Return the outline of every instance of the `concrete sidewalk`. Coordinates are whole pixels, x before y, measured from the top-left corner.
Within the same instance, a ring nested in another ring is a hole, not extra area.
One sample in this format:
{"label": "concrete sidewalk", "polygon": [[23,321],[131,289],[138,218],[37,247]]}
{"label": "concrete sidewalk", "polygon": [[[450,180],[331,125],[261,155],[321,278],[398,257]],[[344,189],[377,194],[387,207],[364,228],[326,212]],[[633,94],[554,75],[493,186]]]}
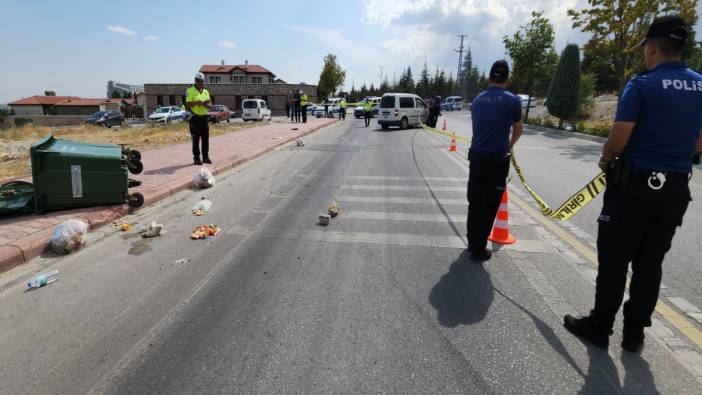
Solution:
{"label": "concrete sidewalk", "polygon": [[[67,219],[79,219],[89,224],[91,229],[95,229],[127,214],[134,210],[126,205],[116,206],[103,206],[54,212],[41,215],[27,215],[0,219],[0,273],[8,270],[39,255],[46,250],[54,227]],[[210,155],[215,163],[208,166],[216,175],[264,154],[281,145],[334,123],[336,119],[324,119],[308,118],[307,124],[289,123],[274,123],[212,138],[210,142]],[[141,174],[129,176],[142,182],[141,187],[129,189],[132,192],[141,192],[145,198],[145,206],[165,198],[180,191],[191,187],[193,176],[199,167],[192,165],[191,143],[184,143],[141,153],[145,171]]]}

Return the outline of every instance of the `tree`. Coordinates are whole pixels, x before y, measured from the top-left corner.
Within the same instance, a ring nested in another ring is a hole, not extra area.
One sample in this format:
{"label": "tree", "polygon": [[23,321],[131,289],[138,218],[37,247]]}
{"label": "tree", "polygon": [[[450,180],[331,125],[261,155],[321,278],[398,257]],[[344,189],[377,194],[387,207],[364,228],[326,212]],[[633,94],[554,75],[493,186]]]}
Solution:
{"label": "tree", "polygon": [[121,96],[119,92],[120,91],[114,90],[113,91],[111,97],[112,98],[121,98]]}
{"label": "tree", "polygon": [[456,94],[457,88],[457,84],[453,77],[452,71],[451,73],[450,71],[449,76],[449,77],[447,81],[447,96],[451,96]]}
{"label": "tree", "polygon": [[547,101],[547,107],[549,114],[559,118],[559,128],[562,128],[564,120],[571,120],[576,114],[580,100],[580,58],[579,47],[574,44],[569,44],[563,51],[557,66],[548,92]]}
{"label": "tree", "polygon": [[[553,51],[555,34],[553,27],[547,18],[543,17],[543,12],[532,12],[532,19],[511,37],[503,36],[503,42],[509,56],[513,60],[512,86],[527,93],[530,101],[535,92],[535,87],[538,81],[549,78],[548,71],[549,60],[554,58],[549,54]],[[528,121],[529,106],[526,107],[525,121]]]}
{"label": "tree", "polygon": [[621,91],[629,78],[635,73],[644,69],[643,55],[637,44],[644,38],[651,21],[657,16],[665,14],[676,13],[685,19],[691,26],[696,23],[697,17],[695,10],[698,0],[588,0],[589,7],[581,10],[569,9],[568,14],[573,21],[573,27],[592,34],[592,40],[603,43],[609,43],[604,48],[607,52],[605,59],[612,60],[619,90]]}
{"label": "tree", "polygon": [[583,47],[583,58],[581,66],[582,72],[593,75],[595,79],[594,84],[595,94],[598,95],[602,93],[617,91],[619,88],[619,84],[614,66],[615,60],[613,57],[612,42],[606,41],[601,41],[594,39],[590,39]]}
{"label": "tree", "polygon": [[470,46],[466,53],[462,67],[462,72],[460,80],[458,81],[460,92],[466,99],[470,100],[482,91],[479,85],[480,73],[476,65],[472,59],[472,50]]}
{"label": "tree", "polygon": [[419,81],[417,82],[416,89],[417,95],[423,98],[427,97],[431,95],[431,81],[426,61],[425,60],[424,65],[421,73]]}
{"label": "tree", "polygon": [[337,61],[337,55],[327,54],[324,59],[324,63],[323,68],[320,74],[319,81],[317,88],[317,93],[319,98],[325,98],[337,91],[338,88],[344,84],[346,76],[346,71],[341,68]]}
{"label": "tree", "polygon": [[594,107],[595,86],[596,82],[596,76],[592,74],[588,74],[582,73],[582,69],[581,67],[580,97],[580,101],[576,115],[577,118],[585,118],[589,117]]}
{"label": "tree", "polygon": [[411,68],[409,65],[406,70],[404,70],[401,76],[397,87],[400,92],[409,93],[414,93],[416,89],[414,80],[412,74]]}
{"label": "tree", "polygon": [[433,81],[433,94],[439,95],[443,97],[446,95],[446,79],[445,72],[437,67]]}

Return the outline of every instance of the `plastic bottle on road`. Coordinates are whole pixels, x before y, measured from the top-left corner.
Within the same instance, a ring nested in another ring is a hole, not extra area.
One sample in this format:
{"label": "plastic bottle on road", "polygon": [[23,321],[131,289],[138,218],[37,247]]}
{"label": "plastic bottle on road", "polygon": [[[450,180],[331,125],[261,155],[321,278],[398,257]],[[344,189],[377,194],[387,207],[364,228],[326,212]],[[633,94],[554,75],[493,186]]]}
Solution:
{"label": "plastic bottle on road", "polygon": [[27,284],[29,288],[39,288],[45,285],[52,283],[56,281],[58,277],[58,270],[48,272],[39,274],[30,280]]}

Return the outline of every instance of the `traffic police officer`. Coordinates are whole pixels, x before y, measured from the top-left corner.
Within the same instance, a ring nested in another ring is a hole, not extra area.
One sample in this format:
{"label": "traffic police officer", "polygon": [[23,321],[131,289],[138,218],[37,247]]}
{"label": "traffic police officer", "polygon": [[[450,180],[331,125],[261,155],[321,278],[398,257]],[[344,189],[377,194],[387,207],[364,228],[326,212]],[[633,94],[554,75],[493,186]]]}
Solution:
{"label": "traffic police officer", "polygon": [[521,102],[519,98],[505,89],[509,74],[509,68],[505,60],[499,60],[491,66],[488,89],[476,97],[472,103],[472,121],[473,137],[469,151],[468,209],[467,228],[468,247],[473,261],[482,261],[490,259],[491,251],[486,248],[488,237],[499,207],[502,195],[505,190],[510,163],[509,153],[523,133],[523,125],[521,121]]}
{"label": "traffic police officer", "polygon": [[372,101],[370,97],[367,97],[363,105],[365,118],[365,127],[369,127],[372,116]]}
{"label": "traffic police officer", "polygon": [[[211,104],[209,93],[204,87],[204,77],[203,73],[199,72],[195,74],[194,85],[188,88],[186,92],[186,106],[192,114],[189,123],[192,145],[193,160],[195,165],[202,165],[202,163],[212,163],[209,154],[209,133],[208,116],[207,114]],[[200,158],[200,139],[202,142],[202,162]]]}
{"label": "traffic police officer", "polygon": [[300,122],[301,102],[300,89],[296,90],[293,96],[293,109],[295,116],[295,122]]}
{"label": "traffic police officer", "polygon": [[347,105],[345,97],[342,97],[340,100],[340,108],[339,119],[341,120],[345,120],[346,112]]}
{"label": "traffic police officer", "polygon": [[629,300],[624,304],[624,320],[622,348],[631,352],[639,352],[644,345],[644,327],[651,326],[651,316],[657,303],[662,273],[662,261],[671,244],[676,228],[680,226],[691,198],[688,182],[692,168],[693,156],[702,149],[702,75],[688,68],[681,60],[681,53],[690,31],[684,20],[677,16],[663,16],[653,21],[642,44],[647,71],[630,80],[621,94],[613,127],[604,146],[600,167],[606,172],[607,184],[599,224],[597,245],[599,262],[594,307],[589,316],[578,318],[568,315],[564,316],[564,325],[571,332],[601,348],[607,348],[617,312],[623,300],[629,262],[632,266]]}
{"label": "traffic police officer", "polygon": [[300,94],[300,107],[302,118],[302,122],[305,123],[307,122],[307,114],[308,98],[307,94],[303,91],[301,89]]}

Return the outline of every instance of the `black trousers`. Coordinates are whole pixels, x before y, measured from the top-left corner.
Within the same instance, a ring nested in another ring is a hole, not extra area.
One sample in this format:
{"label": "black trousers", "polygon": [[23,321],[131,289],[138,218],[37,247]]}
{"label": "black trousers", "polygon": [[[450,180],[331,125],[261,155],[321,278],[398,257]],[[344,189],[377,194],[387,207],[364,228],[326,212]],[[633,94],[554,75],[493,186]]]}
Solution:
{"label": "black trousers", "polygon": [[345,120],[346,114],[346,108],[340,108],[339,117],[339,119],[344,120]]}
{"label": "black trousers", "polygon": [[487,239],[491,231],[506,185],[506,179],[508,175],[510,163],[508,155],[484,155],[469,153],[469,173],[467,197],[468,201],[467,233],[468,247],[472,252],[481,252],[487,247]]}
{"label": "black trousers", "polygon": [[200,116],[194,115],[190,118],[189,125],[192,143],[192,151],[194,159],[199,159],[201,154],[200,147],[200,141],[202,141],[202,153],[203,159],[209,158],[209,125],[207,116]]}
{"label": "black trousers", "polygon": [[372,112],[370,111],[366,111],[364,112],[365,116],[365,127],[368,127],[370,124],[372,116]]}
{"label": "black trousers", "polygon": [[303,105],[302,104],[301,109],[302,122],[305,123],[307,122],[307,105]]}
{"label": "black trousers", "polygon": [[299,103],[295,103],[293,111],[294,111],[294,118],[295,122],[300,122],[300,114],[301,110],[300,105]]}
{"label": "black trousers", "polygon": [[637,330],[651,326],[650,318],[656,306],[661,282],[663,258],[669,249],[677,227],[681,225],[690,200],[690,193],[687,174],[667,174],[667,181],[660,190],[654,190],[648,186],[649,173],[633,175],[627,186],[608,187],[604,195],[603,207],[598,222],[598,236],[597,241],[599,266],[596,287],[595,305],[591,315],[600,328],[611,333],[617,312],[623,300],[629,262],[632,266],[632,274],[629,291],[630,295],[629,299],[624,305],[624,326]]}

